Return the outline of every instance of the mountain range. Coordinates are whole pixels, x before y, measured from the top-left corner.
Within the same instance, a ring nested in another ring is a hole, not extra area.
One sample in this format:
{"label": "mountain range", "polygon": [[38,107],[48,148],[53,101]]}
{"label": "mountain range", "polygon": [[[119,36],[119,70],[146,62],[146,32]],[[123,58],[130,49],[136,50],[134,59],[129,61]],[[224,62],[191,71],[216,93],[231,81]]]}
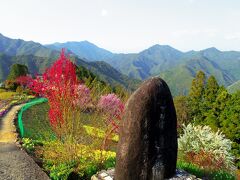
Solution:
{"label": "mountain range", "polygon": [[153,76],[160,76],[167,82],[173,94],[173,95],[184,94],[188,94],[192,79],[196,76],[197,71],[202,70],[207,76],[214,75],[218,81],[220,85],[227,87],[235,83],[240,80],[240,52],[236,51],[221,51],[213,47],[199,51],[193,51],[183,52],[167,45],[155,45],[138,53],[131,53],[127,54],[119,53],[113,53],[97,46],[87,41],[74,42],[58,43],[44,45],[31,41],[18,40],[8,38],[0,34],[0,81],[7,77],[6,75],[11,64],[18,62],[27,65],[32,73],[41,73],[54,61],[59,54],[59,52],[63,47],[71,54],[76,64],[81,65],[89,69],[106,81],[112,84],[120,84],[128,88],[133,89],[139,84],[139,82]]}
{"label": "mountain range", "polygon": [[[5,80],[10,70],[11,64],[17,63],[27,65],[31,74],[40,74],[44,72],[46,68],[48,68],[56,59],[60,55],[60,51],[52,49],[38,43],[31,41],[26,41],[19,39],[12,39],[4,36],[0,33],[0,82]],[[76,63],[74,64],[83,66],[91,71],[95,74],[102,80],[114,86],[117,85],[121,85],[130,90],[136,89],[137,85],[141,82],[138,80],[128,78],[128,76],[121,73],[110,65],[103,61],[96,61],[92,62],[84,60],[73,54],[69,57]],[[68,49],[66,53],[71,53]]]}
{"label": "mountain range", "polygon": [[[181,94],[187,94],[192,80],[196,76],[197,71],[202,70],[207,76],[214,75],[218,81],[220,85],[229,86],[239,80],[240,80],[240,52],[236,51],[221,51],[213,47],[198,51],[193,51],[183,52],[167,45],[155,45],[138,53],[121,54],[111,52],[97,46],[87,41],[83,41],[79,42],[72,42],[52,44],[47,46],[48,47],[59,51],[61,48],[65,48],[77,55],[87,60],[93,61],[97,59],[106,62],[119,71],[131,78],[142,80],[144,80],[152,76],[161,76],[169,85],[171,90],[174,95]],[[86,52],[84,47],[88,47]]]}

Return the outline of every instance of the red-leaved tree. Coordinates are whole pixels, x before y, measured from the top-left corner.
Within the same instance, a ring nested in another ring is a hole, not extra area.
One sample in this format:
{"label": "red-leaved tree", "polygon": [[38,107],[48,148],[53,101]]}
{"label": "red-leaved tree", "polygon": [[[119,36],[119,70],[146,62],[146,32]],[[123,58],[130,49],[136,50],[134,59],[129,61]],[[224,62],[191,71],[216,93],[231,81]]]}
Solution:
{"label": "red-leaved tree", "polygon": [[[50,123],[56,132],[58,136],[62,137],[68,135],[72,137],[76,135],[76,130],[80,127],[80,123],[79,116],[80,111],[87,107],[87,106],[90,101],[90,91],[85,85],[80,83],[77,79],[75,68],[75,65],[65,55],[63,49],[60,56],[54,63],[42,76],[37,76],[37,78],[29,80],[28,85],[29,88],[40,96],[47,98],[50,107],[49,114]],[[19,80],[24,79],[23,77]]]}
{"label": "red-leaved tree", "polygon": [[38,76],[34,79],[27,77],[20,77],[19,82],[24,85],[26,85],[34,92],[38,95],[47,98],[50,108],[49,113],[49,117],[50,123],[57,136],[62,139],[70,138],[79,141],[82,137],[82,132],[84,131],[82,121],[83,123],[83,116],[81,116],[81,113],[85,113],[86,109],[90,107],[96,110],[100,110],[102,116],[103,115],[106,122],[106,136],[103,143],[103,147],[105,147],[106,141],[113,132],[118,133],[119,123],[122,117],[124,105],[120,99],[114,94],[110,94],[101,96],[99,102],[93,102],[91,93],[88,87],[78,80],[76,74],[75,65],[71,62],[69,58],[65,56],[63,49],[60,56],[49,69],[48,68],[42,76]]}

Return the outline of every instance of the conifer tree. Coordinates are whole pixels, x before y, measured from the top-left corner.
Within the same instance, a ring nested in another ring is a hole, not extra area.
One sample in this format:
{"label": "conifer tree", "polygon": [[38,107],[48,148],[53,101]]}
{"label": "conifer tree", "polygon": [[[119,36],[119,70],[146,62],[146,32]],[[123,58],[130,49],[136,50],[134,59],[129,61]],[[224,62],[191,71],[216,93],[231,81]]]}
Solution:
{"label": "conifer tree", "polygon": [[10,72],[7,78],[7,80],[16,80],[16,78],[21,76],[25,76],[29,73],[28,70],[27,66],[20,64],[13,64],[11,67]]}
{"label": "conifer tree", "polygon": [[214,103],[216,100],[217,94],[219,89],[219,85],[218,85],[217,81],[214,76],[211,75],[208,79],[206,85],[204,93],[204,101],[206,105],[207,108],[210,109],[212,108]]}
{"label": "conifer tree", "polygon": [[233,153],[236,157],[236,164],[240,169],[240,91],[239,91],[233,95],[227,94],[224,92],[221,97],[223,98],[220,100],[223,100],[220,107],[223,108],[220,114],[219,121],[219,125],[220,129],[227,137],[233,141],[232,147],[232,151]]}
{"label": "conifer tree", "polygon": [[177,118],[177,123],[178,133],[181,134],[183,130],[182,131],[183,125],[184,123],[185,125],[189,124],[191,120],[190,115],[189,98],[186,96],[176,96],[174,99],[174,105],[176,110]]}
{"label": "conifer tree", "polygon": [[217,128],[218,122],[218,113],[214,107],[218,93],[219,89],[219,86],[214,76],[211,75],[208,79],[206,85],[204,92],[203,98],[202,111],[203,109],[204,120],[202,123],[202,124],[206,124],[215,129],[216,126]]}
{"label": "conifer tree", "polygon": [[195,122],[201,122],[203,117],[202,112],[202,106],[204,91],[205,84],[206,80],[206,76],[205,76],[204,72],[200,71],[198,71],[195,79],[193,79],[192,84],[189,95],[190,97],[190,98],[191,116]]}

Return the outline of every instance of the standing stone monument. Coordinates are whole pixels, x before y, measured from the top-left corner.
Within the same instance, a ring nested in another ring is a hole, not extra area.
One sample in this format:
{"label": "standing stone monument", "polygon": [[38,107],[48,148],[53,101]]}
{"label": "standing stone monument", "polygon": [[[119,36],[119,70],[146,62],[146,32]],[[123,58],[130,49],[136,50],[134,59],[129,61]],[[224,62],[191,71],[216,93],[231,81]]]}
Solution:
{"label": "standing stone monument", "polygon": [[160,78],[151,78],[143,83],[128,100],[122,124],[120,128],[120,138],[117,150],[117,158],[115,174],[115,180],[160,180],[174,176],[176,170],[177,150],[177,122],[175,109],[170,91],[166,83]]}

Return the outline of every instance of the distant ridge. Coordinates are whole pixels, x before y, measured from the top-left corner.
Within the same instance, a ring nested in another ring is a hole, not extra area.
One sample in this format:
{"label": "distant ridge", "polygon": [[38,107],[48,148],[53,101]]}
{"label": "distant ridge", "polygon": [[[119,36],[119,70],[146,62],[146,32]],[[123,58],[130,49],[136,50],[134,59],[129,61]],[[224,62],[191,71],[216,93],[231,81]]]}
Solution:
{"label": "distant ridge", "polygon": [[[228,86],[240,79],[240,52],[236,51],[221,51],[214,47],[207,48],[200,51],[194,51],[182,52],[168,45],[161,45],[157,44],[150,47],[149,48],[138,53],[121,54],[112,53],[96,46],[94,46],[95,49],[90,51],[90,55],[88,50],[93,49],[90,47],[87,51],[81,46],[75,44],[74,49],[68,46],[68,43],[58,43],[58,47],[64,47],[71,50],[73,53],[80,54],[84,58],[89,59],[102,60],[108,63],[124,74],[132,78],[143,80],[153,76],[161,76],[167,81],[174,95],[188,93],[191,82],[198,70],[202,70],[208,76],[213,74],[221,85]],[[109,52],[108,55],[103,56],[96,53],[103,50],[105,52]],[[82,44],[89,43],[83,40]],[[100,48],[97,51],[96,48]]]}
{"label": "distant ridge", "polygon": [[[118,81],[118,83],[124,83],[125,87],[130,82],[127,78],[143,80],[153,76],[160,76],[166,80],[169,85],[173,95],[184,94],[188,93],[192,80],[198,71],[202,70],[207,76],[214,75],[220,84],[226,87],[240,80],[240,52],[236,51],[221,51],[214,47],[209,48],[199,51],[194,51],[182,52],[170,46],[156,44],[138,53],[120,54],[111,52],[105,49],[99,47],[88,41],[59,43],[50,44],[45,46],[31,41],[15,40],[0,35],[0,53],[10,56],[17,56],[15,57],[33,55],[35,60],[27,60],[27,63],[35,64],[37,71],[45,68],[51,63],[51,59],[59,55],[59,50],[62,48],[66,48],[67,52],[71,53],[78,59],[86,63],[84,65],[90,67],[91,66],[94,71],[107,79],[111,82]],[[0,60],[0,67],[9,66],[9,62]],[[5,76],[5,72],[0,72],[0,79]],[[19,62],[18,58],[16,58],[10,62]],[[121,74],[113,73],[116,69]],[[115,68],[113,72],[110,67]],[[103,61],[106,63],[100,62],[96,61]],[[106,73],[103,75],[100,73]]]}
{"label": "distant ridge", "polygon": [[48,45],[44,45],[47,47],[55,50],[59,50],[63,48],[66,48],[81,58],[84,58],[90,61],[98,61],[103,60],[109,58],[113,56],[113,53],[102,48],[100,48],[92,43],[91,43],[88,41],[74,42],[76,41],[68,41],[70,42],[62,43],[56,43]]}
{"label": "distant ridge", "polygon": [[[48,67],[60,56],[60,51],[46,47],[38,43],[31,41],[26,41],[19,39],[13,39],[6,37],[1,34],[0,37],[0,82],[5,80],[9,72],[10,68],[12,64],[17,63],[24,64],[28,66],[30,73],[34,74],[43,73],[47,67]],[[105,62],[93,62],[89,63],[78,57],[73,53],[71,57],[77,65],[81,65],[92,71],[101,78],[100,79],[113,85],[121,85],[128,89],[132,89],[136,88],[136,87],[139,82],[138,80],[131,79],[121,73]],[[67,51],[67,54],[71,52]]]}

